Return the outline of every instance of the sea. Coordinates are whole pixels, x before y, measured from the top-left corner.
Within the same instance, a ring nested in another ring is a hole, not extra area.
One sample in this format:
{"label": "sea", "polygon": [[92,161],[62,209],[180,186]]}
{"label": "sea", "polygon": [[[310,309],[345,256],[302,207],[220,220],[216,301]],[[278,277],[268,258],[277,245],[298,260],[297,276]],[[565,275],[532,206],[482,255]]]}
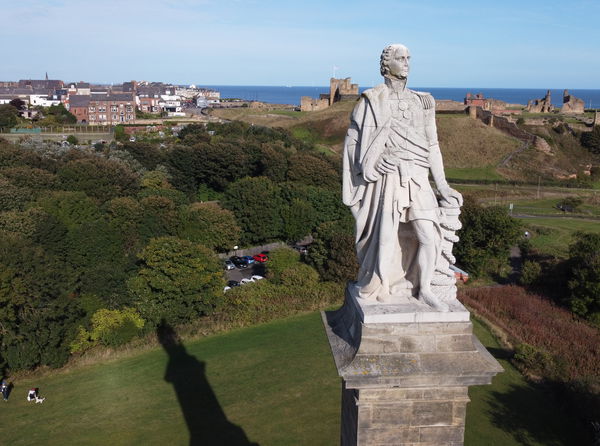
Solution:
{"label": "sea", "polygon": [[[210,88],[220,91],[222,98],[235,98],[269,103],[299,105],[301,96],[307,96],[318,98],[320,93],[329,93],[329,86],[254,86],[206,85],[196,84],[206,88]],[[511,104],[521,104],[526,105],[530,99],[540,99],[545,96],[547,89],[495,88],[449,88],[427,87],[411,87],[413,90],[430,92],[438,100],[454,100],[462,103],[467,93],[482,93],[485,98],[491,98],[501,100]],[[600,89],[569,89],[570,94],[584,100],[586,108],[600,108]],[[552,103],[559,108],[562,104],[563,90],[551,89]],[[361,93],[369,87],[360,88]]]}

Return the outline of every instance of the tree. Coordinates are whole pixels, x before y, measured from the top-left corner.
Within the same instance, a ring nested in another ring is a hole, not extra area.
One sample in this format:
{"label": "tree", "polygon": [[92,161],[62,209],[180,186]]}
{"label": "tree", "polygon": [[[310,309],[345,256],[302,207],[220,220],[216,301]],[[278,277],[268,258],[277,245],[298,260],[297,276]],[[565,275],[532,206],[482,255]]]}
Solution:
{"label": "tree", "polygon": [[12,128],[17,124],[18,120],[18,111],[15,107],[11,105],[6,104],[4,105],[0,105],[0,128]]}
{"label": "tree", "polygon": [[120,163],[97,157],[91,157],[72,160],[59,169],[58,174],[63,187],[68,190],[82,191],[91,197],[97,198],[103,202],[119,196],[134,195],[139,190],[139,180],[137,175],[125,167]]}
{"label": "tree", "polygon": [[591,131],[587,132],[582,132],[581,137],[581,143],[584,147],[588,148],[591,152],[596,154],[600,154],[600,126],[595,126]]}
{"label": "tree", "polygon": [[282,215],[284,223],[283,234],[286,240],[291,241],[298,241],[310,234],[318,218],[317,213],[310,203],[300,199],[294,198],[289,205],[282,209]]}
{"label": "tree", "polygon": [[13,107],[19,111],[21,110],[25,110],[27,107],[26,103],[21,99],[19,98],[15,98],[10,101],[9,100],[9,105],[13,106]]}
{"label": "tree", "polygon": [[46,116],[47,114],[46,121],[51,121],[47,123],[53,123],[61,125],[64,124],[73,124],[77,123],[77,118],[65,108],[63,104],[56,105],[52,105],[45,110]]}
{"label": "tree", "polygon": [[242,229],[242,243],[253,244],[277,239],[283,235],[283,221],[281,215],[284,203],[280,195],[280,188],[267,178],[263,177],[249,178],[249,177],[237,181],[228,187],[222,201],[223,206],[233,212],[239,225]]}
{"label": "tree", "polygon": [[72,229],[84,223],[91,223],[101,218],[101,213],[96,203],[83,192],[77,192],[58,191],[45,194],[36,201],[36,205],[49,214],[55,217],[69,229]]}
{"label": "tree", "polygon": [[72,293],[72,282],[64,265],[41,248],[20,237],[5,233],[0,235],[0,323],[2,339],[0,346],[0,356],[5,359],[10,369],[27,369],[40,365],[61,366],[66,360],[69,353],[68,345],[81,312],[76,302],[68,296]]}
{"label": "tree", "polygon": [[313,236],[314,240],[308,252],[307,259],[309,264],[314,266],[323,280],[339,282],[343,282],[356,279],[358,268],[356,254],[353,222],[351,218],[341,220],[326,222],[321,224],[317,229]]}
{"label": "tree", "polygon": [[289,158],[288,180],[293,181],[297,181],[308,185],[319,186],[329,188],[341,188],[341,178],[339,170],[332,160],[316,154],[303,152],[299,152]]}
{"label": "tree", "polygon": [[204,245],[209,248],[224,252],[229,250],[239,243],[241,231],[232,212],[222,208],[218,205],[214,203],[194,203],[192,205],[180,208],[180,222],[178,234],[180,238]]}
{"label": "tree", "polygon": [[457,232],[460,241],[454,245],[454,251],[459,265],[475,276],[490,272],[490,267],[507,264],[510,248],[516,244],[522,232],[520,222],[509,216],[505,209],[500,207],[483,207],[471,199],[466,199],[461,214],[462,229]]}
{"label": "tree", "polygon": [[572,311],[580,316],[589,317],[594,315],[600,313],[600,234],[579,232],[575,234],[575,241],[569,248],[569,258],[567,264],[567,268],[570,279],[568,282],[568,287],[570,291],[569,301]]}
{"label": "tree", "polygon": [[221,263],[214,253],[204,246],[174,237],[161,237],[152,240],[139,256],[141,267],[137,275],[129,280],[127,285],[135,303],[143,318],[155,326],[163,320],[170,324],[175,324],[189,321],[198,316],[211,313],[221,300],[224,278]]}

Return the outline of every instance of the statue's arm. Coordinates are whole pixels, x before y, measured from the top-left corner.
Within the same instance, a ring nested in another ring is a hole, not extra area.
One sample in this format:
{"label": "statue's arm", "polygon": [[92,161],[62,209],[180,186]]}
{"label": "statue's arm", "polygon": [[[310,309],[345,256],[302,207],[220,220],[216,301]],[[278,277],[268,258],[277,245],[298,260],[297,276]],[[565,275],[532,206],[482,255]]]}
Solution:
{"label": "statue's arm", "polygon": [[449,187],[445,176],[442,156],[438,141],[437,130],[435,119],[435,107],[433,101],[433,97],[430,100],[433,106],[425,110],[425,130],[429,145],[429,161],[431,174],[435,184],[443,199],[451,203],[454,201],[460,206],[462,206],[463,199],[461,194],[457,191]]}

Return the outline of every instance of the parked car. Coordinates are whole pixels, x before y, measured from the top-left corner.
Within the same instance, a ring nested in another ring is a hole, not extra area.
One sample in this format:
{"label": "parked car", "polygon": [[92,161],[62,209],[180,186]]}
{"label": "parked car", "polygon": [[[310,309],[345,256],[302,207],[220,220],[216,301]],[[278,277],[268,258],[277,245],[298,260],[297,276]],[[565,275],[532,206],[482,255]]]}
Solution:
{"label": "parked car", "polygon": [[292,247],[300,253],[303,254],[307,254],[308,250],[306,246],[300,245],[294,245],[296,246]]}
{"label": "parked car", "polygon": [[264,277],[259,275],[253,275],[251,278],[252,280],[257,281],[263,279],[264,279]]}
{"label": "parked car", "polygon": [[246,260],[247,264],[251,264],[255,262],[255,259],[251,256],[243,256],[242,258]]}
{"label": "parked car", "polygon": [[248,267],[248,263],[247,262],[244,258],[237,256],[234,256],[230,257],[231,262],[238,268],[246,268]]}
{"label": "parked car", "polygon": [[268,260],[268,259],[267,255],[260,253],[262,254],[257,254],[253,256],[253,258],[256,262],[263,263],[267,262]]}
{"label": "parked car", "polygon": [[225,260],[224,265],[226,270],[231,270],[235,269],[235,267],[234,263],[230,260]]}
{"label": "parked car", "polygon": [[240,284],[243,285],[250,283],[252,283],[255,281],[252,279],[246,278],[242,278],[244,279],[241,279]]}
{"label": "parked car", "polygon": [[224,293],[231,289],[231,287],[227,286],[225,286],[223,290]]}
{"label": "parked car", "polygon": [[238,286],[240,286],[240,282],[233,280],[229,280],[226,285],[232,288]]}

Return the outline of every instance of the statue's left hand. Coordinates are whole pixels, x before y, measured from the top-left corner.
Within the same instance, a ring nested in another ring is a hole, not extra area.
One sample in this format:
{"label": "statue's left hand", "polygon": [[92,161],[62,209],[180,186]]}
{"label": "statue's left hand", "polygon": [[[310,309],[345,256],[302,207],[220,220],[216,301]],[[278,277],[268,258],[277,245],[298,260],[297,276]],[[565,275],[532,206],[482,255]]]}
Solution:
{"label": "statue's left hand", "polygon": [[456,190],[449,187],[445,187],[445,188],[438,189],[443,199],[449,203],[450,203],[456,202],[460,208],[461,205],[462,207],[463,202],[463,198],[461,194],[457,191]]}

